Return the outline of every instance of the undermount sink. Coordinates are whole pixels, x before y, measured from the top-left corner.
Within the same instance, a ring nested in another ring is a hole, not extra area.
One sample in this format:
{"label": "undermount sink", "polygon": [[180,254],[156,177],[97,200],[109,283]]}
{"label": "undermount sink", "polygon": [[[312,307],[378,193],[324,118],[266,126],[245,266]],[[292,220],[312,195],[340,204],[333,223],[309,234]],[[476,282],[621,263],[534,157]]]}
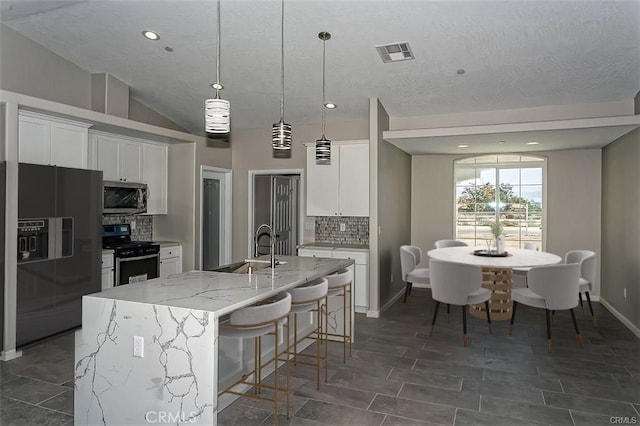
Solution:
{"label": "undermount sink", "polygon": [[[211,269],[211,271],[230,273],[241,274],[247,274],[255,272],[259,270],[267,268],[271,266],[271,261],[266,259],[246,259],[243,261],[234,263],[226,265],[224,265]],[[280,264],[285,264],[286,262],[276,260],[276,266]]]}

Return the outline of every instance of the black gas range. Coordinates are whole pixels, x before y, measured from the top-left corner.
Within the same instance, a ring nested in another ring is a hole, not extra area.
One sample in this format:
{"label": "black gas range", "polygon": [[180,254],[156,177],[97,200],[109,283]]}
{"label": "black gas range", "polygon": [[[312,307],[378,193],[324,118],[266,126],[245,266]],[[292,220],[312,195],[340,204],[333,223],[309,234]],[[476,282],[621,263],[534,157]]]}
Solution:
{"label": "black gas range", "polygon": [[143,281],[159,277],[159,256],[160,248],[159,244],[149,241],[131,241],[131,229],[129,224],[116,224],[112,225],[103,225],[103,249],[114,249],[115,277],[114,286]]}

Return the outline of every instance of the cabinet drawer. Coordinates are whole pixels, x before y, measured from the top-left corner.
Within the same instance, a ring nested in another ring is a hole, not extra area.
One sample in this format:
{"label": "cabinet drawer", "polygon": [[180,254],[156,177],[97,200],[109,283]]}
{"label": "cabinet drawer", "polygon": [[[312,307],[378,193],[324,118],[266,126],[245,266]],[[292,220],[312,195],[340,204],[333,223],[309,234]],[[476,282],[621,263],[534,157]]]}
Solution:
{"label": "cabinet drawer", "polygon": [[181,247],[179,246],[174,246],[170,247],[161,247],[160,250],[160,258],[161,260],[175,257],[179,257],[181,254]]}
{"label": "cabinet drawer", "polygon": [[332,258],[345,259],[353,259],[356,264],[360,264],[364,265],[368,264],[368,253],[359,251],[349,251],[338,249],[334,249]]}
{"label": "cabinet drawer", "polygon": [[305,257],[315,257],[332,258],[332,250],[330,249],[321,249],[316,248],[312,249],[299,249],[298,252],[298,256]]}
{"label": "cabinet drawer", "polygon": [[102,257],[101,268],[112,268],[114,265],[114,257],[112,253],[108,253],[110,254],[102,254]]}

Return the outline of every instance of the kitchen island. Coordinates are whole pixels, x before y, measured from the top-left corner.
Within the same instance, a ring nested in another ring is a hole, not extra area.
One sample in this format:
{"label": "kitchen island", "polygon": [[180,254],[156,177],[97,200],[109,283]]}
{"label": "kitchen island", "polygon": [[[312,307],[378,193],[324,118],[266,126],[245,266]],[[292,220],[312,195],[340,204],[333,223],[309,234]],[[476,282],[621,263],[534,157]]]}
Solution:
{"label": "kitchen island", "polygon": [[[141,425],[152,423],[195,424],[216,424],[218,409],[226,404],[218,401],[217,390],[249,370],[253,349],[245,348],[242,339],[218,339],[218,323],[235,310],[269,298],[278,293],[352,265],[353,260],[279,256],[281,263],[274,268],[266,267],[247,274],[201,271],[194,271],[118,287],[83,297],[82,327],[75,335],[75,374],[74,417],[76,425],[95,424]],[[330,328],[337,332],[342,328],[337,311],[343,307],[342,302],[329,305]]]}

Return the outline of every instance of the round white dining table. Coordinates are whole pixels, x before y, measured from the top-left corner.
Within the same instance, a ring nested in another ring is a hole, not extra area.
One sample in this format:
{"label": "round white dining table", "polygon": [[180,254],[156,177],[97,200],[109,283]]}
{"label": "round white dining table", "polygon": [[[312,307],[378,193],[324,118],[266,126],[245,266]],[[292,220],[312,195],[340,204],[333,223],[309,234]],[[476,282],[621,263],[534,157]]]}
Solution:
{"label": "round white dining table", "polygon": [[[556,264],[563,260],[560,256],[550,253],[524,249],[512,248],[505,249],[508,255],[503,257],[476,256],[473,251],[482,249],[468,246],[457,246],[430,250],[427,254],[432,259],[475,265],[483,268],[483,279],[482,286],[491,290],[492,294],[489,303],[489,310],[492,320],[511,320],[512,308],[511,292],[513,280],[512,268],[542,266]],[[470,305],[470,314],[481,319],[486,316],[484,304]]]}
{"label": "round white dining table", "polygon": [[440,260],[493,268],[505,268],[528,267],[556,264],[562,261],[561,257],[551,253],[525,249],[511,248],[505,249],[509,255],[505,257],[498,257],[478,256],[473,254],[474,250],[482,249],[468,246],[450,247],[438,249],[432,249],[427,253],[430,258]]}

